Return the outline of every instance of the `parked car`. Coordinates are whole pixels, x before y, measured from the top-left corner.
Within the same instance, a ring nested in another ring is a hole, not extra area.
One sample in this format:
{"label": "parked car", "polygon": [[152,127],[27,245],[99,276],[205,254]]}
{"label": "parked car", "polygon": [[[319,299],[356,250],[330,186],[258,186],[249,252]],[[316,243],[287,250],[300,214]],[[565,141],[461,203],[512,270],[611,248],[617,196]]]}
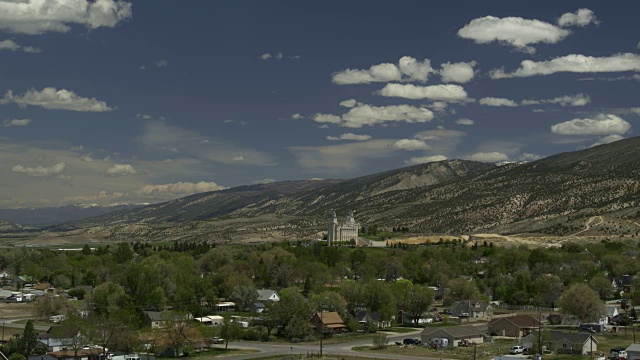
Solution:
{"label": "parked car", "polygon": [[403,339],[403,344],[406,345],[417,345],[421,344],[421,340],[413,338],[407,338]]}
{"label": "parked car", "polygon": [[220,344],[224,343],[224,339],[217,337],[213,337],[212,340],[213,344]]}
{"label": "parked car", "polygon": [[524,350],[523,346],[512,346],[510,350],[510,354],[521,354],[525,351]]}

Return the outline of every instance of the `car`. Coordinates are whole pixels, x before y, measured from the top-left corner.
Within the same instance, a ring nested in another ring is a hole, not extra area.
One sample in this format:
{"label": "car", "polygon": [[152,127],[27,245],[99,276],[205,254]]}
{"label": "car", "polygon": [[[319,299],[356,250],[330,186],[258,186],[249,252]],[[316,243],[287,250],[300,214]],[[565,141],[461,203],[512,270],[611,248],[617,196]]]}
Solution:
{"label": "car", "polygon": [[212,343],[215,344],[220,344],[224,343],[224,339],[217,337],[213,337],[212,339]]}
{"label": "car", "polygon": [[403,339],[403,344],[406,345],[417,345],[421,344],[421,340],[413,338],[407,338]]}
{"label": "car", "polygon": [[510,350],[510,354],[521,354],[525,351],[524,350],[523,346],[512,346]]}

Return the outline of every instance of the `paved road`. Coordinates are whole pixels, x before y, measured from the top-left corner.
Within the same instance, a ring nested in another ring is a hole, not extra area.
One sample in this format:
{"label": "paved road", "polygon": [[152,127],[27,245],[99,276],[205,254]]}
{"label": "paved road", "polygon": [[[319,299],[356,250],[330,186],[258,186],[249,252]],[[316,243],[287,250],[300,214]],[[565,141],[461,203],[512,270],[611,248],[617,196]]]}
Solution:
{"label": "paved road", "polygon": [[[252,354],[222,356],[226,359],[240,360],[276,356],[315,354],[319,354],[319,344],[292,344],[290,345],[280,344],[258,343],[246,342],[236,342],[230,343],[229,348],[238,349],[248,349],[260,351]],[[377,354],[353,351],[352,348],[358,346],[365,346],[373,344],[369,338],[365,340],[355,340],[343,343],[333,344],[323,346],[323,354],[328,355],[358,356],[363,357],[375,358]],[[388,354],[382,354],[377,356],[378,358],[404,360],[416,360],[420,359],[435,360],[440,360],[436,358],[431,359],[423,356],[411,356]],[[390,344],[408,337],[419,337],[421,330],[400,334],[394,333],[390,333],[389,340]]]}

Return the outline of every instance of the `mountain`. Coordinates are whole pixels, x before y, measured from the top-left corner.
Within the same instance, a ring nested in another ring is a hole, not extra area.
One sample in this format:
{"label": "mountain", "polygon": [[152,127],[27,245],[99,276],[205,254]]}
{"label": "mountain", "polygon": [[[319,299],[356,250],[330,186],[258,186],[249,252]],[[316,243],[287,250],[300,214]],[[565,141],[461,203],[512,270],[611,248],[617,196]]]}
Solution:
{"label": "mountain", "polygon": [[412,166],[347,180],[292,181],[246,186],[193,195],[168,202],[115,212],[70,223],[77,229],[72,236],[99,237],[108,240],[165,240],[214,239],[259,241],[272,238],[316,237],[326,226],[327,217],[332,209],[343,215],[349,210],[355,210],[357,220],[366,226],[376,224],[382,227],[406,226],[424,232],[456,234],[491,232],[503,234],[529,234],[541,236],[571,236],[575,234],[619,235],[640,236],[640,210],[637,205],[640,194],[640,136],[583,150],[559,154],[528,163],[496,165],[462,160],[451,160]]}
{"label": "mountain", "polygon": [[74,205],[55,207],[34,208],[0,209],[0,219],[4,219],[11,222],[23,225],[44,226],[59,224],[69,222],[88,217],[93,217],[120,210],[129,210],[140,206],[134,205],[123,204],[107,206],[101,206],[93,204],[86,205]]}
{"label": "mountain", "polygon": [[4,220],[0,220],[0,233],[6,232],[10,232],[19,231],[23,229],[23,227],[17,224]]}

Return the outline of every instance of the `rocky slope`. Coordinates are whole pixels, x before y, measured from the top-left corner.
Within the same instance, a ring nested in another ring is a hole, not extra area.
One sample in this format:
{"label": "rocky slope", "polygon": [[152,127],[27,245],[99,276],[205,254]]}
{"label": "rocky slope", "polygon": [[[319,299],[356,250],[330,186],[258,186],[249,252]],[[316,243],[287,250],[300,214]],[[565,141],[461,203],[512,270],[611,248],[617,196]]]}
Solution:
{"label": "rocky slope", "polygon": [[138,236],[156,239],[194,238],[259,239],[271,236],[310,236],[324,229],[326,218],[332,209],[343,215],[348,210],[356,211],[357,220],[366,225],[377,224],[384,227],[406,226],[426,232],[443,233],[459,233],[495,232],[504,234],[523,233],[539,233],[565,236],[584,231],[585,223],[596,216],[604,219],[588,231],[606,234],[640,235],[640,211],[638,204],[640,193],[640,138],[636,137],[580,151],[559,154],[530,163],[499,166],[462,160],[452,160],[414,166],[347,180],[295,181],[239,187],[210,193],[198,194],[168,202],[110,214],[73,223],[75,227],[92,228],[95,233],[106,233],[109,239],[124,239]]}

